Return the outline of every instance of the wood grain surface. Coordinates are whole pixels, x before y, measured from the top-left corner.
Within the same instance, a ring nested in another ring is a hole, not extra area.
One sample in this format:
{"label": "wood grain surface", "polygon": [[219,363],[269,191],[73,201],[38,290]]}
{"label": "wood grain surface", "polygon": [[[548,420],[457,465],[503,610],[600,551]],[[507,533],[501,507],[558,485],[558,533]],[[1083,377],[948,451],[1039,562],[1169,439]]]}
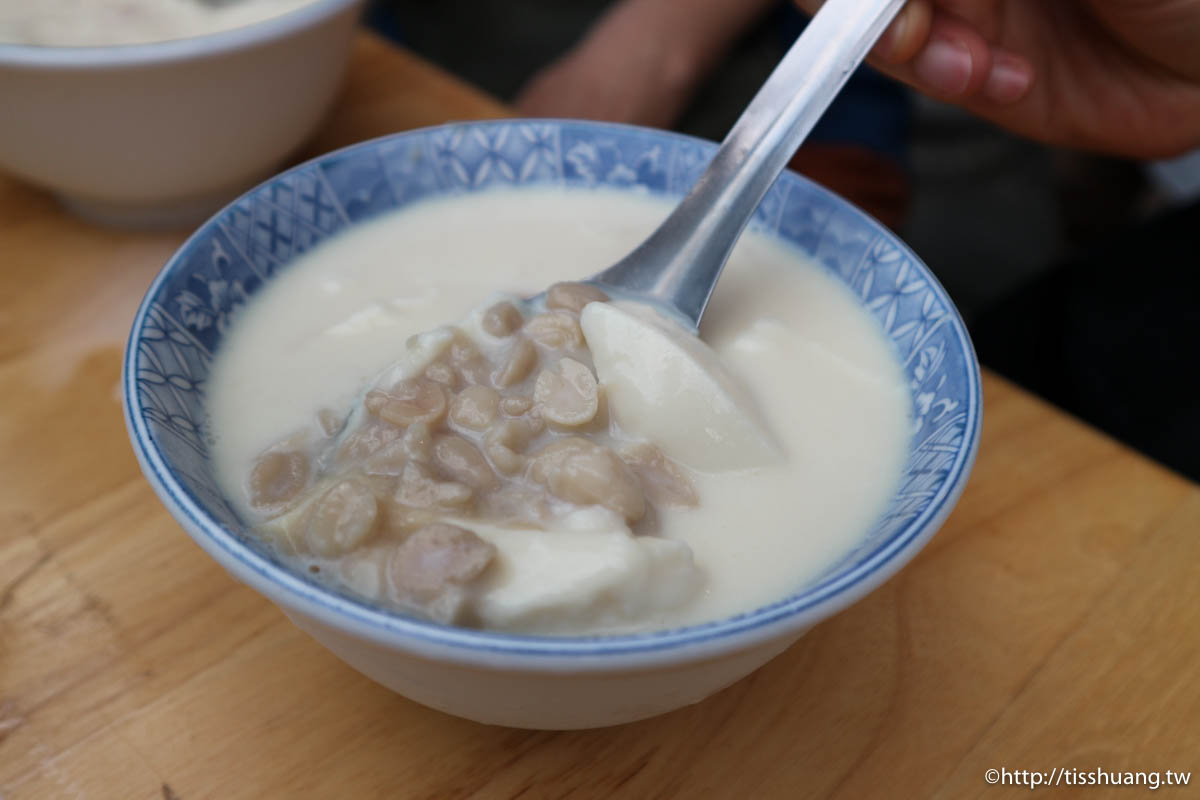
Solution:
{"label": "wood grain surface", "polygon": [[[367,681],[297,630],[267,601],[229,578],[169,517],[138,472],[121,419],[118,382],[123,341],[142,292],[185,233],[133,234],[101,230],[68,218],[41,192],[0,177],[0,797],[125,799],[570,797],[1023,798],[1029,789],[987,785],[986,769],[1200,770],[1200,489],[992,375],[985,378],[986,415],[979,460],[967,491],[947,525],[907,569],[862,602],[819,627],[767,667],[703,703],[650,721],[595,732],[541,733],[485,727],[425,709]],[[387,132],[457,118],[503,115],[503,107],[400,51],[364,36],[356,51],[345,94],[312,153]],[[1052,797],[1138,797],[1145,789],[1060,788]],[[1200,796],[1200,774],[1188,788],[1162,788],[1163,798]]]}

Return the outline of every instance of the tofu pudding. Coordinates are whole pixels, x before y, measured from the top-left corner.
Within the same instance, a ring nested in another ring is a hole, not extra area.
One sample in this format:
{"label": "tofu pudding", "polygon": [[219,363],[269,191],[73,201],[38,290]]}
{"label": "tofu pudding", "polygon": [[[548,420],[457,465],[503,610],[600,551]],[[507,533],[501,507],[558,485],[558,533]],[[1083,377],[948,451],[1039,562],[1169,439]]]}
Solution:
{"label": "tofu pudding", "polygon": [[0,0],[0,42],[46,46],[106,46],[149,43],[209,34],[255,23],[289,12],[315,0],[233,0],[217,3],[200,0]]}
{"label": "tofu pudding", "polygon": [[[752,230],[743,236],[713,297],[698,340],[639,305],[611,300],[587,285],[569,283],[613,263],[649,233],[671,209],[661,199],[615,191],[533,189],[496,191],[425,202],[359,226],[301,256],[237,314],[213,365],[206,393],[215,470],[239,511],[291,563],[378,605],[452,624],[548,635],[591,635],[655,630],[728,617],[791,595],[848,553],[881,514],[897,485],[911,432],[909,391],[890,342],[845,286],[780,242]],[[550,286],[544,307],[531,307],[520,300]]]}

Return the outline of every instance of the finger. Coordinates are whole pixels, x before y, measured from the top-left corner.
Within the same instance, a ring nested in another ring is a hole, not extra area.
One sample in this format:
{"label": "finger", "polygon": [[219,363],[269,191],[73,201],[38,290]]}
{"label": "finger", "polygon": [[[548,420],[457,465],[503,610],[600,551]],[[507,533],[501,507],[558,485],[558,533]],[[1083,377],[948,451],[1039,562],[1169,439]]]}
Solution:
{"label": "finger", "polygon": [[1031,63],[1023,57],[1017,54],[994,48],[992,52],[992,69],[984,85],[982,94],[987,99],[999,105],[1010,105],[1019,101],[1027,94],[1032,84],[1034,72]]}
{"label": "finger", "polygon": [[932,0],[909,0],[886,30],[872,51],[872,56],[883,63],[900,64],[910,61],[919,51],[928,39],[934,14]]}
{"label": "finger", "polygon": [[955,100],[974,95],[983,87],[991,68],[991,52],[988,44],[973,28],[940,12],[931,23],[927,41],[917,51],[908,65],[913,75],[925,89],[936,96]]}
{"label": "finger", "polygon": [[872,63],[892,75],[940,99],[955,102],[982,100],[1001,105],[1016,103],[1027,94],[1033,79],[1033,69],[1028,60],[1015,53],[993,46],[972,26],[949,14],[933,10],[923,40],[917,40],[921,23],[912,24],[904,33],[909,40],[894,43],[894,49],[886,56],[872,57]]}
{"label": "finger", "polygon": [[[927,93],[946,101],[959,102],[974,100],[1003,105],[1016,103],[1028,93],[1033,80],[1033,69],[1028,60],[1015,53],[992,47],[974,27],[956,17],[936,8],[933,0],[909,0],[872,51],[868,61],[883,71]],[[797,4],[806,11],[815,12],[824,0],[797,0]]]}

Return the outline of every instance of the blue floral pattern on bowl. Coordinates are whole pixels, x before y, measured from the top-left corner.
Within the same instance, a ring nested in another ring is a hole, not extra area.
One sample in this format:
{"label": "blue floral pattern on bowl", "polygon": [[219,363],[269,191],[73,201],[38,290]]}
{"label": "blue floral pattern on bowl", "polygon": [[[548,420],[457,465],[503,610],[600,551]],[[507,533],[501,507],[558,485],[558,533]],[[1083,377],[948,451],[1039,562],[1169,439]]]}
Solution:
{"label": "blue floral pattern on bowl", "polygon": [[[690,137],[624,126],[580,122],[519,120],[456,124],[399,134],[341,150],[290,170],[238,199],[197,231],[168,264],[148,292],[131,333],[125,367],[126,410],[137,451],[157,492],[186,512],[193,523],[252,568],[308,596],[381,625],[402,625],[406,632],[477,647],[537,651],[555,647],[535,637],[452,631],[368,608],[305,575],[293,574],[249,535],[212,477],[205,434],[204,385],[211,362],[234,312],[295,257],[348,226],[426,198],[476,191],[500,185],[606,186],[677,197],[688,190],[716,147]],[[673,632],[624,637],[624,647],[602,646],[603,653],[650,648],[761,624],[830,599],[874,573],[890,574],[889,559],[936,529],[963,487],[978,442],[981,408],[978,365],[960,316],[927,268],[891,233],[850,204],[800,176],[787,172],[775,183],[755,214],[754,226],[793,245],[849,285],[894,343],[909,381],[914,402],[913,445],[900,486],[884,516],[852,552],[795,595],[739,617]]]}

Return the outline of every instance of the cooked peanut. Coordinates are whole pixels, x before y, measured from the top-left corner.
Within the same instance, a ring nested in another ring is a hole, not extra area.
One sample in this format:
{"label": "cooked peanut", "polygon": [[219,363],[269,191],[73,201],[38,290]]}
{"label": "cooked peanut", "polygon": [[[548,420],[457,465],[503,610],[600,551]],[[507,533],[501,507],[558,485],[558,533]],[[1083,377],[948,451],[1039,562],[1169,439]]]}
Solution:
{"label": "cooked peanut", "polygon": [[514,385],[523,381],[537,364],[538,356],[536,348],[528,339],[520,338],[509,351],[502,365],[493,375],[493,381],[499,387],[504,388]]}
{"label": "cooked peanut", "polygon": [[581,348],[584,342],[582,332],[577,316],[565,311],[554,310],[534,316],[525,324],[524,333],[539,344],[554,350],[569,350]]}
{"label": "cooked peanut", "polygon": [[450,402],[449,419],[457,425],[471,430],[483,431],[497,415],[501,396],[493,387],[481,385],[473,385],[467,387]]}
{"label": "cooked peanut", "polygon": [[543,485],[547,485],[552,474],[560,470],[565,462],[570,458],[589,452],[599,446],[589,440],[576,436],[555,440],[535,453],[529,472],[529,477]]}
{"label": "cooked peanut", "polygon": [[409,426],[404,432],[403,441],[405,451],[409,459],[421,463],[428,463],[432,458],[433,435],[425,423],[417,422]]}
{"label": "cooked peanut", "polygon": [[[396,484],[396,480],[397,474],[386,474],[381,472],[376,474],[372,474],[363,472],[365,474],[352,476],[364,484],[377,499],[386,498],[394,491]],[[402,473],[402,466],[399,471]]]}
{"label": "cooked peanut", "polygon": [[[375,413],[383,420],[399,427],[404,427],[415,422],[420,422],[431,425],[437,424],[445,416],[447,403],[444,390],[440,385],[424,377],[403,379],[387,393],[385,400]],[[368,393],[369,402],[373,393]]]}
{"label": "cooked peanut", "polygon": [[589,369],[579,362],[569,358],[562,358],[554,369],[544,369],[539,375],[535,384],[534,397],[541,406],[542,415],[551,422],[570,427],[586,424],[595,417],[598,409],[599,391],[595,377]]}
{"label": "cooked peanut", "polygon": [[385,445],[399,438],[401,433],[391,425],[376,423],[370,423],[349,434],[342,443],[336,455],[336,461],[340,464],[359,461],[382,449]]}
{"label": "cooked peanut", "polygon": [[258,530],[273,546],[279,552],[286,555],[296,555],[305,553],[308,549],[304,542],[306,528],[313,504],[309,502],[305,502],[307,498],[301,497],[286,510],[263,523]]}
{"label": "cooked peanut", "polygon": [[437,481],[428,475],[423,468],[411,461],[403,470],[395,496],[395,500],[403,505],[421,509],[460,509],[471,502],[474,492],[471,487],[461,483]]}
{"label": "cooked peanut", "polygon": [[377,504],[374,496],[366,485],[356,479],[346,479],[331,488],[318,500],[308,521],[305,540],[310,550],[319,556],[330,557],[342,555],[362,543],[373,531],[377,516]]}
{"label": "cooked peanut", "polygon": [[548,498],[544,489],[518,483],[509,483],[481,498],[479,507],[480,513],[490,519],[507,524],[519,524],[543,527],[551,515]]}
{"label": "cooked peanut", "polygon": [[399,476],[409,459],[409,455],[403,439],[396,439],[386,444],[362,460],[362,467],[365,473],[370,476]]}
{"label": "cooked peanut", "polygon": [[441,470],[455,480],[480,491],[488,490],[496,486],[496,477],[487,461],[477,448],[465,439],[456,435],[443,435],[435,438],[433,451],[434,461]]}
{"label": "cooked peanut", "polygon": [[528,397],[515,395],[514,396],[504,397],[500,402],[500,408],[503,413],[509,416],[519,416],[527,412],[533,405],[533,399]]}
{"label": "cooked peanut", "polygon": [[645,512],[645,499],[642,487],[633,473],[611,450],[581,437],[568,437],[552,443],[537,453],[530,467],[529,476],[548,488],[551,493],[563,500],[580,505],[599,505],[618,513],[629,523],[640,519]]}
{"label": "cooked peanut", "polygon": [[534,434],[528,422],[521,420],[506,420],[490,428],[484,438],[484,448],[485,452],[497,470],[506,475],[511,475],[520,471],[524,464],[525,459],[520,455],[528,446]]}
{"label": "cooked peanut", "polygon": [[458,334],[449,346],[447,355],[450,363],[467,384],[485,384],[488,380],[489,369],[486,362],[475,345],[464,334]]}
{"label": "cooked peanut", "polygon": [[546,422],[542,414],[542,410],[540,406],[536,405],[525,414],[521,418],[529,428],[533,436],[539,435],[546,430]]}
{"label": "cooked peanut", "polygon": [[519,473],[525,464],[525,458],[508,447],[500,444],[492,443],[486,443],[485,452],[497,471],[505,475],[513,475]]}
{"label": "cooked peanut", "polygon": [[546,307],[553,309],[564,309],[578,314],[588,303],[609,301],[608,295],[598,288],[589,284],[574,282],[561,282],[553,285],[548,289],[546,299]]}
{"label": "cooked peanut", "polygon": [[389,397],[385,391],[377,389],[372,389],[366,393],[364,400],[364,406],[367,411],[372,414],[377,414],[387,402]]}
{"label": "cooked peanut", "polygon": [[[420,508],[407,505],[399,501],[395,493],[390,496],[376,495],[380,499],[381,529],[392,539],[401,539],[419,527],[439,521],[449,512],[447,508],[428,507]],[[453,513],[462,513],[460,508]],[[462,487],[468,491],[469,487]]]}
{"label": "cooked peanut", "polygon": [[346,555],[338,562],[336,573],[347,587],[359,594],[375,601],[383,594],[384,580],[383,566],[386,558],[378,547],[367,547]]}
{"label": "cooked peanut", "polygon": [[495,547],[468,530],[454,525],[436,523],[424,527],[410,535],[393,553],[388,566],[389,577],[397,590],[418,600],[430,600],[450,584],[465,585],[477,578],[491,562],[495,554]]}
{"label": "cooked peanut", "polygon": [[249,475],[248,486],[249,501],[255,507],[266,508],[279,506],[293,500],[308,483],[310,471],[309,459],[303,453],[292,451],[273,451],[262,454],[256,461]]}
{"label": "cooked peanut", "polygon": [[327,437],[331,437],[335,436],[342,431],[346,423],[346,418],[331,409],[326,408],[318,411],[317,418],[318,424],[322,431]]}
{"label": "cooked peanut", "polygon": [[480,361],[465,365],[459,368],[459,373],[465,383],[472,385],[485,385],[489,383],[491,371],[486,362]]}
{"label": "cooked peanut", "polygon": [[465,335],[460,331],[455,333],[447,349],[447,356],[453,366],[458,367],[482,358],[477,346]]}
{"label": "cooked peanut", "polygon": [[520,311],[512,302],[502,301],[488,308],[481,317],[480,326],[487,334],[500,338],[507,337],[518,331],[524,323],[524,318]]}
{"label": "cooked peanut", "polygon": [[435,361],[425,368],[424,377],[444,386],[448,390],[452,391],[457,388],[458,382],[458,376],[454,368],[448,363],[444,361]]}
{"label": "cooked peanut", "polygon": [[690,508],[698,505],[699,498],[690,480],[679,465],[665,456],[656,446],[646,443],[641,443],[622,449],[621,456],[640,478],[647,498],[653,503],[665,506]]}

